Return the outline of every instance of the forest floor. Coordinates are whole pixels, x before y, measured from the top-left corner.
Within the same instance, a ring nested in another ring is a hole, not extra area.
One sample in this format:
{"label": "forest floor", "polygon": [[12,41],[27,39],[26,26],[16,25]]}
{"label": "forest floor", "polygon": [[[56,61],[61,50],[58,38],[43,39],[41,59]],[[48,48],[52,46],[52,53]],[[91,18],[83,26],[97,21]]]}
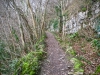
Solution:
{"label": "forest floor", "polygon": [[68,72],[71,70],[67,67],[70,66],[71,66],[71,64],[67,57],[68,57],[64,51],[63,51],[58,42],[55,38],[53,34],[49,32],[46,32],[47,37],[46,41],[47,49],[46,47],[47,51],[47,57],[44,61],[42,66],[40,75],[68,75]]}

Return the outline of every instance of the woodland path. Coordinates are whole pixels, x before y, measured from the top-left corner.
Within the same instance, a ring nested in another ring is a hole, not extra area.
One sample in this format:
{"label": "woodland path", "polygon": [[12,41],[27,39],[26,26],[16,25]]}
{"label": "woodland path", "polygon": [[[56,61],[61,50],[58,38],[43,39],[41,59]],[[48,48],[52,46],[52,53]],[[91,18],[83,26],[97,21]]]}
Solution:
{"label": "woodland path", "polygon": [[67,61],[67,57],[65,53],[60,46],[58,42],[55,38],[52,33],[48,32],[46,32],[47,37],[46,41],[47,47],[47,57],[44,61],[42,66],[40,75],[68,75],[68,67],[70,64],[68,60]]}

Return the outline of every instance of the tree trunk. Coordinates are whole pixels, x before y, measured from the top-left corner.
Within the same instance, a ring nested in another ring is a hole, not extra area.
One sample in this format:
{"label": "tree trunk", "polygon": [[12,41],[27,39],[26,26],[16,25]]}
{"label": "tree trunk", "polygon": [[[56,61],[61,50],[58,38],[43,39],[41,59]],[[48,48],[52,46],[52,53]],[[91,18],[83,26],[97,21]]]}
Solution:
{"label": "tree trunk", "polygon": [[60,20],[59,29],[59,33],[62,34],[63,23],[63,19],[62,10],[62,2],[61,0],[60,7]]}
{"label": "tree trunk", "polygon": [[29,1],[29,0],[28,1],[28,6],[29,6],[32,17],[33,25],[33,31],[37,40],[38,37],[37,34],[36,26],[36,22],[34,18],[35,14],[34,16],[32,8]]}
{"label": "tree trunk", "polygon": [[15,2],[13,0],[13,6],[14,8],[17,12],[20,18],[21,17],[22,18],[25,24],[25,26],[28,32],[29,32],[30,38],[32,42],[33,45],[34,43],[34,38],[33,40],[34,35],[33,37],[33,32],[31,28],[28,23],[28,21],[25,15],[24,14],[24,13],[21,9],[17,7]]}
{"label": "tree trunk", "polygon": [[49,2],[49,0],[46,2],[45,9],[45,11],[43,15],[43,18],[41,28],[42,31],[40,32],[44,33],[45,29],[46,25],[45,27],[46,24],[45,23],[47,10],[47,6]]}

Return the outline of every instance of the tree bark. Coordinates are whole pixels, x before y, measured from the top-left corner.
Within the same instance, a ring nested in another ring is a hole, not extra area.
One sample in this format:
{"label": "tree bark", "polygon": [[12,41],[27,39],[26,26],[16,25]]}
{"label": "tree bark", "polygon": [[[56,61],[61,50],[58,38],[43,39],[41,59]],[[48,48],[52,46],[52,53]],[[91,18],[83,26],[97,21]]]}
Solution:
{"label": "tree bark", "polygon": [[62,2],[61,0],[60,7],[60,22],[59,29],[59,33],[62,34],[63,23],[63,19],[62,10]]}
{"label": "tree bark", "polygon": [[32,17],[33,27],[33,31],[37,40],[38,37],[37,34],[36,26],[36,22],[34,18],[35,16],[33,13],[32,7],[31,6],[29,0],[28,1],[28,6],[29,6]]}

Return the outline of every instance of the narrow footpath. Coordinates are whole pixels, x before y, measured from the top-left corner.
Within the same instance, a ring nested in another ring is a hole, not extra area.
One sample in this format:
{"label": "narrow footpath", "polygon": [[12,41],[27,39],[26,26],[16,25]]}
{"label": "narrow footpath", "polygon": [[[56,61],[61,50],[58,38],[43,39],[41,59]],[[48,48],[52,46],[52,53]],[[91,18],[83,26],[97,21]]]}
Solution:
{"label": "narrow footpath", "polygon": [[68,75],[68,66],[70,66],[70,64],[67,59],[67,57],[65,53],[60,46],[58,42],[55,38],[52,33],[48,32],[46,32],[47,37],[46,41],[47,47],[47,57],[43,63],[41,70],[41,71],[40,75]]}

